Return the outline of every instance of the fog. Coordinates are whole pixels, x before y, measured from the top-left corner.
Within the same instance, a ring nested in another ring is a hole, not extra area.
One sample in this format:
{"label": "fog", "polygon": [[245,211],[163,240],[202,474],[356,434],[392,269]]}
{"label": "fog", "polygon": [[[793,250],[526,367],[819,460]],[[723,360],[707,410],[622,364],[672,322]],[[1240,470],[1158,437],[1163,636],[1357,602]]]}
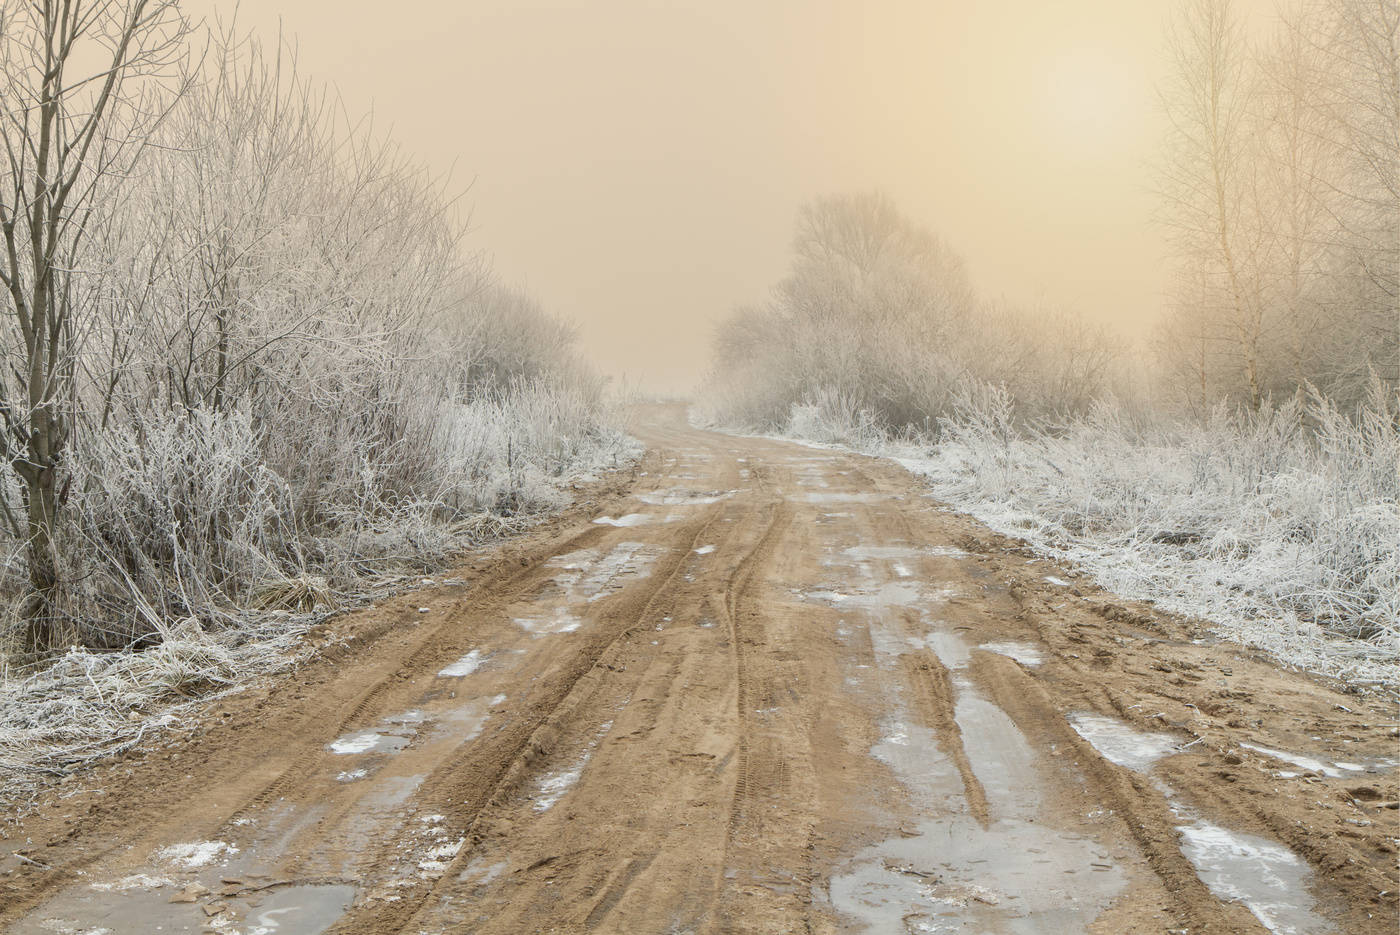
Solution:
{"label": "fog", "polygon": [[[491,252],[498,273],[580,327],[584,349],[604,370],[661,390],[691,390],[703,372],[713,326],[738,303],[760,301],[785,268],[795,211],[814,195],[879,189],[964,255],[980,291],[1025,305],[1071,308],[1137,337],[1164,306],[1166,236],[1151,220],[1158,203],[1151,167],[1162,133],[1154,86],[1165,67],[1163,31],[1169,3],[1096,0],[1000,5],[906,0],[667,3],[620,0],[587,4],[525,0],[419,3],[387,17],[380,2],[242,0],[238,22],[268,37],[280,28],[297,39],[302,72],[334,84],[351,113],[373,111],[376,124],[463,189],[473,220],[472,246]],[[189,12],[228,15],[229,3],[201,3]],[[1255,0],[1239,12],[1262,15],[1272,4]]]}

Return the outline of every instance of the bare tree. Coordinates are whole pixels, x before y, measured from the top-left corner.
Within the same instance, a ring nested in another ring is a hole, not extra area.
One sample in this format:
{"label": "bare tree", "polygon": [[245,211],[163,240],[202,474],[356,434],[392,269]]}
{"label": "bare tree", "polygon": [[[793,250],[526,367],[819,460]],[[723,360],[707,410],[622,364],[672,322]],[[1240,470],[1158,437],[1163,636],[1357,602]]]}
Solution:
{"label": "bare tree", "polygon": [[7,0],[0,8],[0,132],[6,160],[0,170],[0,233],[5,241],[0,276],[7,295],[3,341],[4,374],[0,374],[0,416],[4,419],[3,452],[18,477],[22,493],[30,595],[25,608],[28,650],[40,649],[58,640],[52,597],[59,584],[58,514],[66,494],[63,460],[75,424],[74,353],[86,325],[80,316],[84,236],[112,182],[127,173],[168,100],[161,81],[183,50],[187,25],[173,0]]}
{"label": "bare tree", "polygon": [[1255,162],[1249,149],[1250,90],[1244,41],[1228,0],[1189,0],[1182,8],[1169,38],[1175,70],[1165,94],[1166,111],[1173,127],[1162,178],[1167,220],[1176,233],[1178,247],[1186,262],[1197,264],[1221,282],[1220,318],[1227,325],[1239,358],[1249,405],[1257,410],[1263,399],[1262,349],[1264,309],[1257,266],[1261,229],[1255,216]]}

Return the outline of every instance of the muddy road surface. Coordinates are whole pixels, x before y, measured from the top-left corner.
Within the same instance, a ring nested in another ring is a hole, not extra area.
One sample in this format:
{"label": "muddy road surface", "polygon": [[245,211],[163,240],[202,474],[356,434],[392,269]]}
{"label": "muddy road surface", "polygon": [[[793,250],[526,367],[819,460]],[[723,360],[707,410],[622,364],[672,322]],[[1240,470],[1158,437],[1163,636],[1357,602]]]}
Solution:
{"label": "muddy road surface", "polygon": [[929,499],[898,467],[856,455],[692,430],[676,407],[649,409],[636,431],[650,451],[630,477],[615,478],[557,522],[487,553],[423,589],[334,620],[316,634],[319,655],[297,671],[216,704],[198,732],[165,739],[51,790],[36,811],[7,826],[0,844],[0,929],[10,933],[503,933],[1393,933],[1396,929],[1397,739],[1393,699],[1360,696],[1277,667],[1186,622],[1117,599]]}

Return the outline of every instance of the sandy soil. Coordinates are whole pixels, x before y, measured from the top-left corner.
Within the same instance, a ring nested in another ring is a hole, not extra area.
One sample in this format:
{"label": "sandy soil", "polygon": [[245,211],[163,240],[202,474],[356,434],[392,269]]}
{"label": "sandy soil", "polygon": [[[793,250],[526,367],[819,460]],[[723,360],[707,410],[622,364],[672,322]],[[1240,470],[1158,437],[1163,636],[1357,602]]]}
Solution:
{"label": "sandy soil", "polygon": [[17,935],[60,932],[429,933],[619,932],[1392,933],[1397,929],[1397,729],[1393,699],[1357,696],[1211,640],[1205,629],[1117,599],[934,502],[899,467],[858,456],[692,430],[675,407],[651,410],[638,431],[651,450],[633,476],[614,478],[549,527],[478,556],[443,583],[334,620],[316,634],[317,661],[212,707],[204,731],[163,741],[56,788],[0,841],[0,928]]}

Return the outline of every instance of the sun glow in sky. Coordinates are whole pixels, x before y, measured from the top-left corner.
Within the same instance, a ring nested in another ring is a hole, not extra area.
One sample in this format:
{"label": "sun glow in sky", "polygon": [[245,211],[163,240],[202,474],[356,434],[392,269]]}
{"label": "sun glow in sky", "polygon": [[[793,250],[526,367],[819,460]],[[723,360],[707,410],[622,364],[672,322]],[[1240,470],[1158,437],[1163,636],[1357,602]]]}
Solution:
{"label": "sun glow in sky", "polygon": [[1072,151],[1104,150],[1118,152],[1133,147],[1143,130],[1143,114],[1134,114],[1134,105],[1142,106],[1151,101],[1151,88],[1143,86],[1131,66],[1119,60],[1102,46],[1071,48],[1054,52],[1043,65],[1044,78],[1036,97],[1038,121],[1046,134],[1048,144]]}
{"label": "sun glow in sky", "polygon": [[[473,214],[469,244],[492,252],[500,278],[527,286],[548,308],[577,322],[585,349],[604,370],[673,391],[693,389],[705,365],[712,328],[736,304],[761,302],[787,266],[794,214],[800,204],[818,195],[879,189],[964,255],[982,293],[1022,303],[1074,308],[1129,335],[1144,335],[1161,310],[1166,283],[1165,236],[1151,221],[1157,206],[1151,169],[1161,128],[1153,86],[1165,67],[1163,29],[1172,0],[1028,0],[996,4],[953,0],[424,0],[387,15],[380,0],[240,0],[240,22],[271,36],[281,26],[298,37],[302,69],[338,87],[351,113],[368,112],[407,149],[454,178]],[[232,0],[186,0],[192,13],[231,9]],[[1258,17],[1274,0],[1240,0],[1241,12]]]}

